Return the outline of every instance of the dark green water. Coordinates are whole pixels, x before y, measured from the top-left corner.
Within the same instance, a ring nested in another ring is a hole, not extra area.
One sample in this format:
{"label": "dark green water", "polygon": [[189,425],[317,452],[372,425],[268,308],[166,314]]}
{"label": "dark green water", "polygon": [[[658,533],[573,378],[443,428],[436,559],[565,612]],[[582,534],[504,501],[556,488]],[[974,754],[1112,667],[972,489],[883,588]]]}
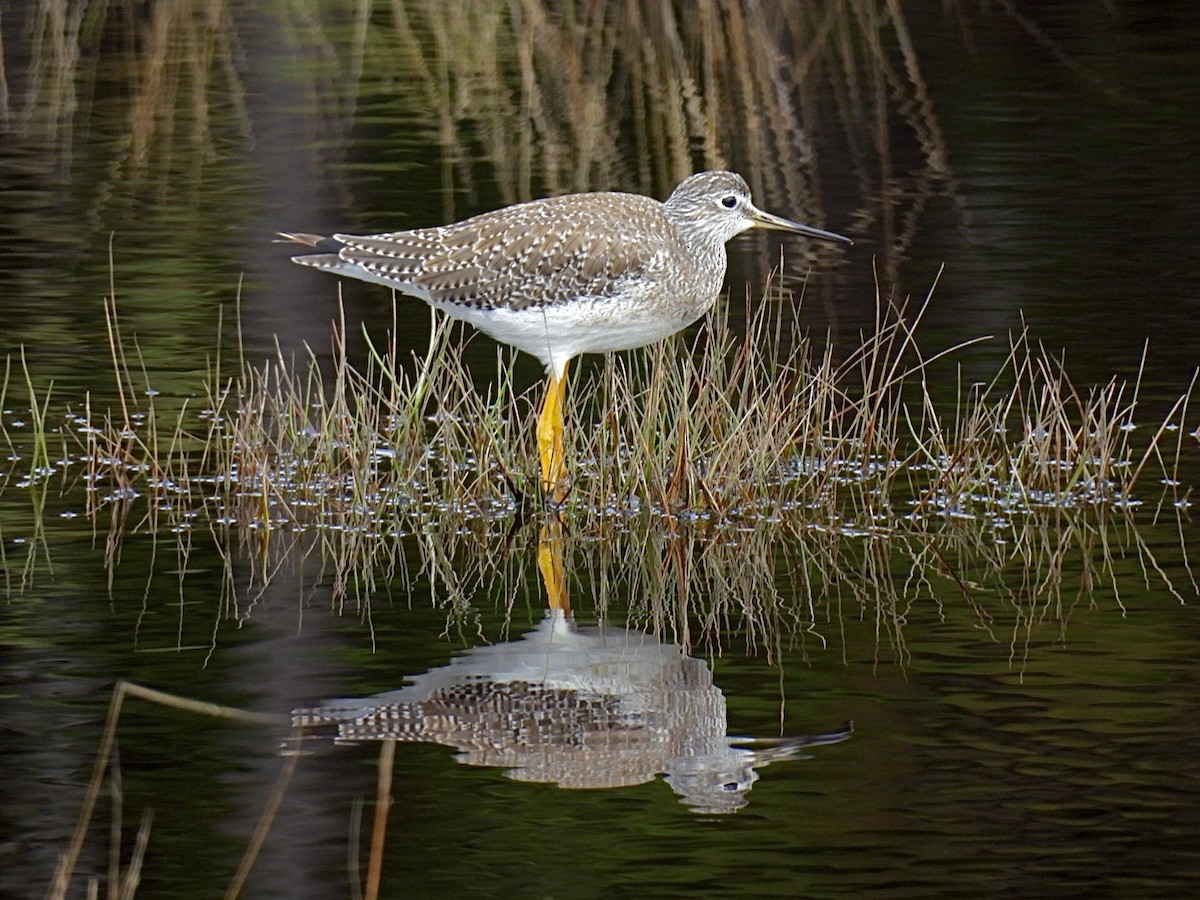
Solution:
{"label": "dark green water", "polygon": [[[967,378],[990,376],[1021,324],[1064,359],[1079,388],[1135,376],[1143,363],[1144,429],[1185,389],[1200,359],[1200,108],[1196,103],[1200,18],[1190,2],[1038,4],[1019,15],[968,5],[909,5],[897,23],[886,6],[787,3],[755,16],[730,3],[658,18],[633,3],[597,22],[588,3],[564,9],[478,3],[450,13],[434,2],[374,8],[360,24],[351,8],[200,4],[79,6],[79,36],[67,39],[30,4],[0,16],[6,85],[0,146],[0,346],[13,360],[4,397],[0,532],[6,590],[0,617],[0,895],[42,896],[75,825],[114,682],[127,679],[192,698],[273,713],[386,691],[479,645],[517,638],[543,621],[535,533],[465,539],[445,531],[390,544],[393,565],[342,592],[329,558],[271,547],[264,579],[257,537],[233,531],[127,534],[111,572],[104,562],[109,513],[91,522],[73,469],[30,491],[29,406],[17,350],[54,411],[113,402],[102,298],[115,291],[123,328],[165,403],[196,398],[223,319],[227,353],[239,305],[250,359],[309,346],[326,357],[337,283],[292,265],[270,238],[277,229],[371,231],[434,224],[548,192],[614,188],[664,195],[686,171],[724,164],[746,174],[762,207],[854,236],[854,249],[831,254],[784,242],[786,284],[805,288],[804,324],[843,347],[873,323],[875,289],[923,296],[944,264],[921,334],[929,352],[988,333],[1001,338],[957,357]],[[785,535],[753,553],[697,539],[682,591],[667,553],[571,533],[564,550],[577,620],[643,625],[688,602],[692,656],[705,662],[724,698],[730,735],[817,734],[854,720],[854,737],[763,768],[739,813],[698,816],[664,782],[578,791],[508,778],[502,768],[461,766],[437,743],[399,744],[382,882],[384,896],[741,897],[1181,896],[1200,876],[1200,792],[1194,523],[1150,482],[1133,513],[1076,511],[1006,534],[1008,544],[956,538],[953,523],[915,551],[848,537],[821,543],[822,565]],[[227,886],[279,773],[286,729],[244,726],[129,700],[119,730],[125,861],[144,810],[155,811],[138,897],[210,897]],[[301,758],[244,896],[348,897],[356,802],[366,802],[358,847],[368,846],[379,743],[344,746],[316,739]],[[729,284],[736,299],[779,261],[780,240],[750,236],[732,244]],[[71,897],[108,870],[110,803],[105,799],[82,853]],[[384,290],[343,284],[346,318],[380,334],[392,321]],[[429,313],[415,302],[400,308],[401,343],[424,350]],[[867,34],[879,34],[886,65],[876,84]],[[495,347],[479,338],[470,353],[491,371]],[[1184,434],[1184,466],[1197,473],[1195,437]],[[688,82],[663,59],[683,59]]]}

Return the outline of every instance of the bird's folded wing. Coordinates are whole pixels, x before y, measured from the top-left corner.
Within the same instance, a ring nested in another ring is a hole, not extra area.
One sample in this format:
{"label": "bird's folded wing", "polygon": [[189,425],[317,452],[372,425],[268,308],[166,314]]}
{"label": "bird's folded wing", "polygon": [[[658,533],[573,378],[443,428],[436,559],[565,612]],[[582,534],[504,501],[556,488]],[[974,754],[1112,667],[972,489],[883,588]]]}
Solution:
{"label": "bird's folded wing", "polygon": [[584,298],[604,299],[622,290],[629,281],[646,279],[661,260],[662,248],[650,249],[646,242],[625,237],[619,224],[585,216],[564,229],[561,217],[554,217],[554,227],[548,227],[537,219],[515,220],[485,215],[450,226],[370,236],[336,235],[345,244],[340,256],[345,260],[395,282],[398,288],[408,286],[433,301],[488,309],[502,307],[517,310]]}

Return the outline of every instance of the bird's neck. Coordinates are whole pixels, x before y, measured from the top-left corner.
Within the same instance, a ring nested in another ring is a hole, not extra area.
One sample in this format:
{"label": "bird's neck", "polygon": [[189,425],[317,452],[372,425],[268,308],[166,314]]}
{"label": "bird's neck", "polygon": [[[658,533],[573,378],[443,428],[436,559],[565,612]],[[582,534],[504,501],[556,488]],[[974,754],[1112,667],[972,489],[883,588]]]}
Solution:
{"label": "bird's neck", "polygon": [[703,286],[702,291],[709,300],[709,307],[723,285],[727,267],[727,252],[724,243],[699,240],[694,240],[689,246],[689,257],[694,267],[695,283]]}

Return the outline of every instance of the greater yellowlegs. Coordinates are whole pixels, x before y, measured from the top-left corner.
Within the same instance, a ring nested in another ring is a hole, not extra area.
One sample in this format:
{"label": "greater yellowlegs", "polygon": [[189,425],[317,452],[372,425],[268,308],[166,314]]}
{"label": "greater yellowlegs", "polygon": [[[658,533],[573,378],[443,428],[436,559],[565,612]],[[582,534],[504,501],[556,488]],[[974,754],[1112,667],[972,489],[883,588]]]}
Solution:
{"label": "greater yellowlegs", "polygon": [[782,230],[819,239],[852,243],[848,238],[757,210],[744,178],[733,172],[713,171],[694,174],[680,183],[664,203],[641,195],[611,192],[572,194],[518,204],[444,226],[362,236],[336,233],[332,238],[302,233],[280,233],[281,238],[313,248],[316,253],[292,257],[296,263],[383,285],[411,295],[539,359],[546,366],[548,384],[537,427],[542,483],[547,496],[561,502],[568,484],[562,440],[565,379],[570,360],[581,353],[602,353],[639,347],[663,339],[696,321],[712,307],[722,287],[727,265],[726,241],[753,227]]}

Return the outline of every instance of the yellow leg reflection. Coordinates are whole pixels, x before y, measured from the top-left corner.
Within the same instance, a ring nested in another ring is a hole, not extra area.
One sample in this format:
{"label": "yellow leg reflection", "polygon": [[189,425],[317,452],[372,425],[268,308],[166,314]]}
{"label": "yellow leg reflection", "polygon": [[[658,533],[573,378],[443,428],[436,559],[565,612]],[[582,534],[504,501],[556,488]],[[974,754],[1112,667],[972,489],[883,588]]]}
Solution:
{"label": "yellow leg reflection", "polygon": [[563,560],[562,539],[562,524],[558,520],[542,526],[539,537],[537,563],[547,597],[548,609],[570,613],[570,605]]}
{"label": "yellow leg reflection", "polygon": [[559,503],[566,497],[568,486],[563,440],[564,427],[563,420],[567,368],[565,365],[560,377],[550,376],[544,401],[537,425],[537,434],[543,489],[547,497]]}

